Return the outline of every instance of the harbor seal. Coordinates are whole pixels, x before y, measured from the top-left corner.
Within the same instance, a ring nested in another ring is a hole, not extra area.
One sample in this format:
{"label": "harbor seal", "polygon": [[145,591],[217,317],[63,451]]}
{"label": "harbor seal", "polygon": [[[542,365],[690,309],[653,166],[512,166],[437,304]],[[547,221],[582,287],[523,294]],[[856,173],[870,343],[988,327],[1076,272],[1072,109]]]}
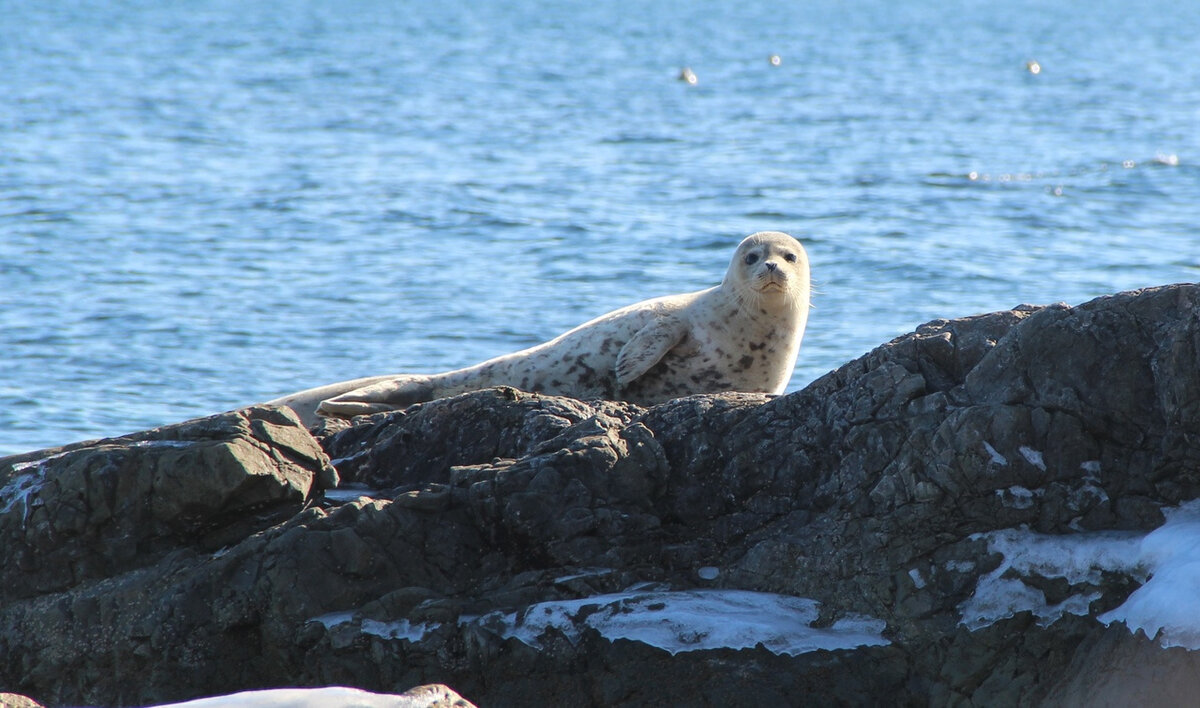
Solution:
{"label": "harbor seal", "polygon": [[540,345],[457,370],[432,375],[402,374],[370,377],[319,387],[276,399],[269,403],[291,406],[309,426],[321,416],[344,418],[407,407],[412,404],[502,384],[527,391],[589,399],[623,400],[648,406],[690,394],[726,392],[782,393],[792,373],[806,325],[810,302],[810,276],[807,252],[795,238],[780,232],[758,232],[744,239],[738,246],[720,285],[701,291],[653,298],[604,314]]}

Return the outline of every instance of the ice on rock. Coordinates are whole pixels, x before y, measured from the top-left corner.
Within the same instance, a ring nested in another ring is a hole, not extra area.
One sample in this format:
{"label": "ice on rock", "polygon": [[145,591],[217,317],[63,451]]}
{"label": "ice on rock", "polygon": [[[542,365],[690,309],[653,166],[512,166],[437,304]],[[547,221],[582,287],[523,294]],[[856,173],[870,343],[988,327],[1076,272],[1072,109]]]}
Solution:
{"label": "ice on rock", "polygon": [[478,618],[478,623],[504,637],[514,637],[532,646],[539,646],[539,637],[550,627],[577,641],[580,621],[609,640],[624,639],[639,641],[674,653],[720,648],[745,649],[760,645],[776,654],[796,655],[817,650],[832,650],[889,644],[882,636],[884,621],[858,616],[847,617],[826,628],[812,627],[819,614],[819,603],[813,600],[775,594],[735,590],[695,590],[610,594],[575,600],[538,603],[519,613],[492,613]]}
{"label": "ice on rock", "polygon": [[1159,639],[1161,646],[1200,650],[1200,499],[1164,511],[1166,523],[1149,533],[1108,531],[1052,536],[1021,529],[1006,529],[976,536],[987,540],[991,552],[1003,555],[1001,566],[980,578],[973,596],[959,606],[961,623],[973,631],[1024,611],[1032,612],[1045,627],[1066,614],[1087,615],[1091,602],[1099,597],[1097,592],[1078,593],[1055,605],[1049,605],[1043,592],[1015,578],[1005,576],[1010,570],[1024,577],[1064,578],[1072,585],[1086,583],[1101,585],[1103,571],[1125,574],[1145,582],[1120,606],[1096,618],[1106,625],[1121,621],[1131,629]]}

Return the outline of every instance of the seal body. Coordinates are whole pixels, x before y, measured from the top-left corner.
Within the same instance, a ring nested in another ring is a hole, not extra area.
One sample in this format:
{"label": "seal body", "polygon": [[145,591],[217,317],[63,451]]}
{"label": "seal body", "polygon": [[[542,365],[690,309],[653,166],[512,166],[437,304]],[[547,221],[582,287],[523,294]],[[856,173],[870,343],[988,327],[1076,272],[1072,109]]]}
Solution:
{"label": "seal body", "polygon": [[306,423],[316,422],[316,415],[345,417],[402,408],[415,403],[503,384],[527,391],[591,399],[623,400],[648,405],[697,393],[736,392],[782,393],[792,373],[806,324],[810,301],[809,260],[801,243],[782,232],[759,232],[744,239],[738,246],[721,285],[706,290],[651,299],[607,313],[542,344],[461,369],[438,374],[378,376],[319,387],[271,401],[293,407]]}

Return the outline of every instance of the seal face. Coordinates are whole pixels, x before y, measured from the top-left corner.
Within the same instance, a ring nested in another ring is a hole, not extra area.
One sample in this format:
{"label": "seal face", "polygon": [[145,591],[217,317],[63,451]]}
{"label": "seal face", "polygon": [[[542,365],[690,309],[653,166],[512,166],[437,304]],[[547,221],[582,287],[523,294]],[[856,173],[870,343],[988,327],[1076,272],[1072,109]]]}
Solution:
{"label": "seal face", "polygon": [[607,313],[542,344],[466,368],[433,375],[388,375],[342,382],[285,396],[270,403],[292,406],[309,425],[316,421],[316,415],[343,417],[399,409],[415,403],[503,384],[527,391],[589,399],[599,398],[651,405],[686,395],[723,392],[782,393],[792,373],[807,320],[810,301],[809,260],[801,243],[782,232],[758,232],[739,243],[721,284],[706,290],[651,299]]}

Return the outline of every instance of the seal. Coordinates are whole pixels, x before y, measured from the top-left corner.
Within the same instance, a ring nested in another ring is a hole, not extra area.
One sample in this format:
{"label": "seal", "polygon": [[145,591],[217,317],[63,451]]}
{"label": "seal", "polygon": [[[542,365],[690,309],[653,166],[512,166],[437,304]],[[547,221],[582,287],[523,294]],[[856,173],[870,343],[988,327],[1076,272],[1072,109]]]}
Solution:
{"label": "seal", "polygon": [[545,343],[461,369],[432,375],[398,374],[357,379],[301,391],[269,402],[292,407],[306,424],[313,425],[322,416],[343,418],[402,408],[421,402],[493,386],[510,386],[526,391],[588,399],[623,400],[648,406],[691,394],[727,392],[781,393],[791,377],[807,321],[810,304],[810,269],[807,253],[799,241],[781,232],[768,231],[749,235],[737,247],[721,284],[698,292],[670,295],[639,302],[597,317]]}

